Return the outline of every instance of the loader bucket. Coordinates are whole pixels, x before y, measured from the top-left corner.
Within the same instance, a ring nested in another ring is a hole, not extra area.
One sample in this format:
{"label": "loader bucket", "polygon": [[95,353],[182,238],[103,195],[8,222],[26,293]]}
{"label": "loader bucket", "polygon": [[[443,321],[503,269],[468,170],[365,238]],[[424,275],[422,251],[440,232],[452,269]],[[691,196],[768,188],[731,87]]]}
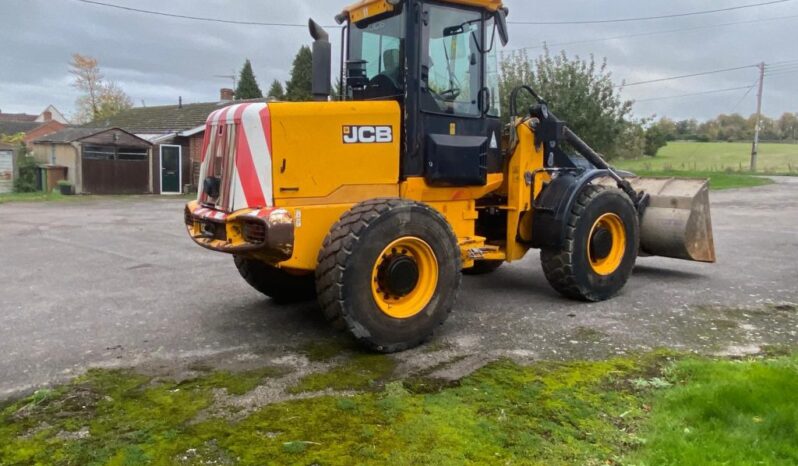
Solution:
{"label": "loader bucket", "polygon": [[640,241],[641,252],[651,255],[703,262],[712,262],[716,260],[710,212],[708,180],[669,178],[640,178],[629,178],[634,189],[639,192],[646,192],[650,197],[650,204],[645,210],[641,220]]}

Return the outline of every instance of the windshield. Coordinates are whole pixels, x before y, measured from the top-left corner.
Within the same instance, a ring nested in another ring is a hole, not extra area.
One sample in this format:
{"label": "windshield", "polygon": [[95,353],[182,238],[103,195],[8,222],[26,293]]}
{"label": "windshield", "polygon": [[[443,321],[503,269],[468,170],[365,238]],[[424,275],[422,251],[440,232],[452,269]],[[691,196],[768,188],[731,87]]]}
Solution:
{"label": "windshield", "polygon": [[425,5],[428,24],[428,41],[421,46],[426,48],[426,57],[422,57],[423,62],[422,77],[422,105],[424,110],[451,114],[472,115],[480,115],[478,96],[481,88],[482,62],[482,49],[481,44],[483,36],[482,14],[477,11],[434,5]]}
{"label": "windshield", "polygon": [[405,79],[404,34],[404,19],[405,15],[400,13],[390,17],[366,24],[358,23],[351,25],[349,45],[349,65],[360,68],[364,75],[366,85],[363,98],[385,98],[396,97],[404,94]]}

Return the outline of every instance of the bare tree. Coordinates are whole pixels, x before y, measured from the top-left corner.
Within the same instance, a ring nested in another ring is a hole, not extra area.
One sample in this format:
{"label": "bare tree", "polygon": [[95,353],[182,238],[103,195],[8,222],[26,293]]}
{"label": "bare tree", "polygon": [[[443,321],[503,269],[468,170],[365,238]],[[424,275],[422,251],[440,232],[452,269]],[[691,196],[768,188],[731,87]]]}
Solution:
{"label": "bare tree", "polygon": [[73,86],[83,94],[76,100],[76,121],[83,123],[112,116],[117,113],[132,107],[132,101],[115,82],[106,80],[102,74],[95,58],[74,53],[70,65],[70,72],[74,77]]}

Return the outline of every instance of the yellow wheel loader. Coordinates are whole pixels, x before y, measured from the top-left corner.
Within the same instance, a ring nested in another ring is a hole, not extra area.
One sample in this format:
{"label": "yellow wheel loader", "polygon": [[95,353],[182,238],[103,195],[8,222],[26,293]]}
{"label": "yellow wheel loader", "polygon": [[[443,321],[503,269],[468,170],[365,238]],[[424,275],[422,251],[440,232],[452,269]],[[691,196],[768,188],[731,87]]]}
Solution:
{"label": "yellow wheel loader", "polygon": [[[341,97],[330,102],[332,65],[330,38],[324,29],[310,20],[313,43],[313,103],[239,103],[219,110],[208,116],[198,198],[186,206],[185,219],[189,234],[199,246],[232,255],[240,274],[251,286],[281,303],[317,298],[325,317],[374,350],[391,353],[413,347],[426,341],[454,308],[462,273],[488,274],[504,263],[521,260],[532,249],[539,249],[545,277],[560,294],[577,300],[598,301],[614,297],[627,282],[639,254],[714,262],[707,182],[669,179],[642,179],[616,171],[549,110],[545,101],[526,85],[513,91],[510,101],[511,124],[503,125],[499,117],[498,49],[508,43],[507,10],[499,0],[363,0],[345,9],[336,19],[342,26]],[[517,108],[521,94],[530,94],[536,103],[530,108]]]}

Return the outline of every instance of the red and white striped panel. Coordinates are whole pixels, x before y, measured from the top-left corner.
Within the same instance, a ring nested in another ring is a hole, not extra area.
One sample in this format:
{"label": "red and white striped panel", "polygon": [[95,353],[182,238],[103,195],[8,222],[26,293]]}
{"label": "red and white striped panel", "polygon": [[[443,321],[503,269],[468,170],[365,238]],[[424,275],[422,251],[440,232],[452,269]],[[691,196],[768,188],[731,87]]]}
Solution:
{"label": "red and white striped panel", "polygon": [[[214,173],[214,166],[221,166],[223,173],[221,203],[218,207],[230,212],[246,208],[273,207],[271,117],[267,103],[246,103],[234,105],[215,111],[208,117],[202,154],[203,158],[200,170],[200,184],[208,176],[219,176],[221,173]],[[199,202],[210,202],[200,186]],[[230,144],[234,144],[235,150],[232,154]],[[234,160],[229,160],[230,153],[234,156]],[[214,159],[221,159],[218,163],[214,163]]]}

